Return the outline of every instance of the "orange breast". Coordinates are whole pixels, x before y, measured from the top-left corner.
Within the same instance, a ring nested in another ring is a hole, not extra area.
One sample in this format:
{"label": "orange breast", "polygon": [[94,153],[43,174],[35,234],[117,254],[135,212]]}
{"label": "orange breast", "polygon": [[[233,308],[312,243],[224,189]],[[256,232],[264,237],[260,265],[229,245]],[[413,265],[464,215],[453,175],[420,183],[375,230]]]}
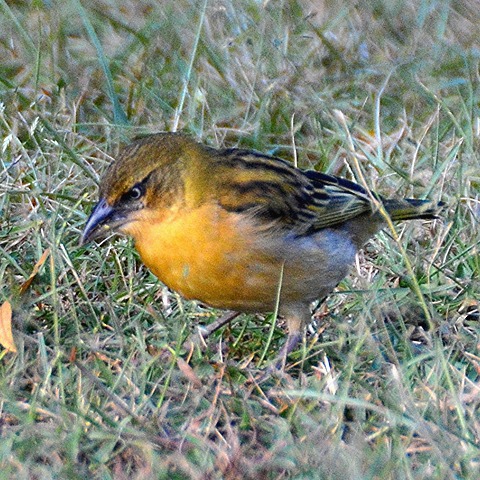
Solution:
{"label": "orange breast", "polygon": [[252,223],[238,215],[230,213],[213,204],[205,204],[195,209],[164,212],[161,218],[141,217],[124,228],[125,233],[133,235],[137,249],[145,265],[165,284],[189,299],[197,299],[215,307],[243,311],[268,311],[274,308],[281,271],[281,260],[259,248],[258,235]]}

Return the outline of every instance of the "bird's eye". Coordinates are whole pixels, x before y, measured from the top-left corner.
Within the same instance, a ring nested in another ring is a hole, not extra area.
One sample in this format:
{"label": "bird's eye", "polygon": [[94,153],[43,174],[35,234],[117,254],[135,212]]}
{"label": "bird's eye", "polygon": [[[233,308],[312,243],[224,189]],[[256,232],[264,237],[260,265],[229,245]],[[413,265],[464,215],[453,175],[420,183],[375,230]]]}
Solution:
{"label": "bird's eye", "polygon": [[127,200],[136,200],[140,199],[143,195],[144,194],[144,190],[142,186],[140,185],[136,185],[129,190],[125,196]]}

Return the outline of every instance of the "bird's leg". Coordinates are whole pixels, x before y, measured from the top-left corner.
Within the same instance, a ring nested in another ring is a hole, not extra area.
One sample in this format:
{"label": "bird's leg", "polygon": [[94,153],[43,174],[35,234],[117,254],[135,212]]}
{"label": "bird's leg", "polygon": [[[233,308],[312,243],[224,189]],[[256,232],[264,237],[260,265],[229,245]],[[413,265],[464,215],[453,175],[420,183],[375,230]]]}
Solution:
{"label": "bird's leg", "polygon": [[232,312],[226,312],[224,315],[205,327],[199,327],[199,334],[204,338],[206,338],[225,325],[230,322],[235,318],[240,315],[240,312],[236,312],[230,311]]}
{"label": "bird's leg", "polygon": [[255,383],[259,384],[271,377],[272,375],[279,374],[281,375],[284,371],[288,355],[293,351],[301,340],[303,335],[302,331],[294,331],[289,333],[285,343],[278,354],[275,358],[261,374],[255,379]]}
{"label": "bird's leg", "polygon": [[303,336],[302,332],[299,331],[289,332],[285,343],[276,357],[268,369],[284,371],[288,355],[294,350],[301,341]]}
{"label": "bird's leg", "polygon": [[289,332],[285,343],[276,357],[266,370],[262,378],[265,378],[275,372],[282,372],[284,371],[288,355],[294,350],[302,339],[305,333],[305,325],[310,316],[308,305],[295,308],[296,309],[290,312],[286,312],[285,317]]}
{"label": "bird's leg", "polygon": [[201,349],[206,347],[205,341],[209,336],[222,327],[233,320],[235,318],[240,315],[240,312],[228,312],[210,324],[204,327],[198,327],[198,331],[190,339],[186,340],[184,344],[184,348],[191,349],[193,345],[198,345]]}

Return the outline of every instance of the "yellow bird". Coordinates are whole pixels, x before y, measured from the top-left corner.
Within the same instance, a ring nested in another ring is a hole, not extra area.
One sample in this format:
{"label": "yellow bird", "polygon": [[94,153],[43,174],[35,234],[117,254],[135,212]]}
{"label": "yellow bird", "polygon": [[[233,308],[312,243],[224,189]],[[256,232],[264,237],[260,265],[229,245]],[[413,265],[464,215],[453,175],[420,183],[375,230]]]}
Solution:
{"label": "yellow bird", "polygon": [[310,303],[328,295],[347,274],[357,252],[384,224],[384,219],[375,206],[374,198],[382,202],[392,220],[427,219],[435,218],[443,207],[443,202],[409,199],[385,199],[349,180],[313,171],[303,171],[280,159],[253,151],[238,149],[217,149],[198,143],[182,133],[160,133],[139,138],[123,149],[116,160],[107,170],[100,183],[100,197],[87,222],[82,237],[82,244],[113,231],[131,236],[143,262],[163,283],[188,299],[195,299],[217,308],[246,312],[272,312],[278,301],[279,313],[287,320],[288,338],[279,357],[284,359],[296,347],[310,318]]}

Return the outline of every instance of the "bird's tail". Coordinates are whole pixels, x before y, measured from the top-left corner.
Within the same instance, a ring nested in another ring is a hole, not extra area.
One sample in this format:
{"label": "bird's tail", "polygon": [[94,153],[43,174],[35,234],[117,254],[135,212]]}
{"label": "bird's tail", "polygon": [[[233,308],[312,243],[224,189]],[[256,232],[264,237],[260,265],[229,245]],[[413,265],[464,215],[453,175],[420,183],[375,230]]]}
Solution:
{"label": "bird's tail", "polygon": [[445,206],[445,202],[437,202],[428,200],[406,199],[388,199],[383,201],[383,203],[392,220],[397,221],[411,219],[432,219],[437,218]]}

